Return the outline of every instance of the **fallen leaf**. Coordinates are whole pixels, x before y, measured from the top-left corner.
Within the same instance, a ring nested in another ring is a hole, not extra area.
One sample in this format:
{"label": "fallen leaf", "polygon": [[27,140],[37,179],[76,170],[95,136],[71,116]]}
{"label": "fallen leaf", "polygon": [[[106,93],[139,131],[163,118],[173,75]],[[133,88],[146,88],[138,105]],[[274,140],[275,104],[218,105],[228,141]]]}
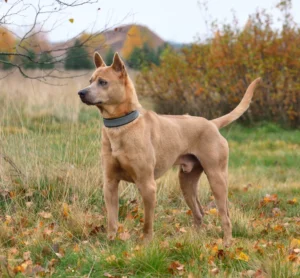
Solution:
{"label": "fallen leaf", "polygon": [[162,241],[161,243],[160,241],[160,246],[162,249],[169,248],[169,242],[167,241]]}
{"label": "fallen leaf", "polygon": [[108,273],[104,273],[103,276],[111,278],[115,277],[114,276]]}
{"label": "fallen leaf", "polygon": [[236,255],[236,259],[239,260],[248,262],[249,260],[249,256],[244,253],[245,252],[240,252],[238,255],[237,257]]}
{"label": "fallen leaf", "polygon": [[185,213],[188,215],[192,216],[192,212],[193,211],[189,210]]}
{"label": "fallen leaf", "polygon": [[80,251],[80,248],[78,244],[75,244],[74,248],[73,246],[73,250],[76,254],[77,253]]}
{"label": "fallen leaf", "polygon": [[293,238],[291,241],[290,246],[291,249],[300,248],[300,239]]}
{"label": "fallen leaf", "polygon": [[288,261],[295,262],[300,258],[295,254],[292,254],[287,257]]}
{"label": "fallen leaf", "polygon": [[284,227],[281,225],[276,225],[276,227],[275,225],[273,229],[278,232],[280,232],[284,231]]}
{"label": "fallen leaf", "polygon": [[210,269],[210,272],[212,275],[217,275],[219,273],[219,269],[217,267],[215,269],[214,267],[211,271]]}
{"label": "fallen leaf", "polygon": [[46,219],[52,218],[52,214],[49,212],[48,212],[43,211],[39,213],[40,216]]}
{"label": "fallen leaf", "polygon": [[130,239],[130,235],[129,232],[126,231],[122,233],[119,235],[119,237],[122,241],[126,241]]}
{"label": "fallen leaf", "polygon": [[26,202],[25,204],[27,208],[30,208],[33,204],[33,202]]}
{"label": "fallen leaf", "polygon": [[273,208],[272,211],[272,215],[275,217],[277,217],[281,215],[282,214],[280,209],[276,207],[277,208]]}
{"label": "fallen leaf", "polygon": [[176,261],[172,262],[169,266],[168,269],[171,274],[177,274],[182,275],[184,271],[184,265],[182,264],[178,261]]}
{"label": "fallen leaf", "polygon": [[106,259],[106,261],[110,263],[116,261],[116,256],[115,255],[110,255],[112,256],[108,256]]}
{"label": "fallen leaf", "polygon": [[293,198],[293,199],[287,201],[287,203],[293,205],[297,203],[297,198]]}
{"label": "fallen leaf", "polygon": [[102,226],[95,226],[91,231],[89,234],[90,235],[96,235],[100,232],[105,233],[106,230],[105,229],[104,225],[100,225]]}
{"label": "fallen leaf", "polygon": [[25,261],[30,260],[31,252],[29,251],[23,253],[23,258]]}
{"label": "fallen leaf", "polygon": [[70,211],[69,207],[67,203],[63,203],[63,217],[67,218],[69,215]]}
{"label": "fallen leaf", "polygon": [[182,233],[186,233],[187,232],[184,227],[183,227],[178,230]]}
{"label": "fallen leaf", "polygon": [[215,208],[210,209],[208,212],[210,215],[218,215],[218,210]]}

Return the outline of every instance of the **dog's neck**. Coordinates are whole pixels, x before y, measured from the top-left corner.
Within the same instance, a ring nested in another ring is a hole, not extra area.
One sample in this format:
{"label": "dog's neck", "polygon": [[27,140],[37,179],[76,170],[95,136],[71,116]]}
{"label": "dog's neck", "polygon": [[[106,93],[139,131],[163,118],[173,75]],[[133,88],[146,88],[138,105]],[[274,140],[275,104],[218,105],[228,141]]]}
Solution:
{"label": "dog's neck", "polygon": [[139,102],[133,83],[129,77],[128,76],[125,82],[125,98],[123,102],[117,104],[103,105],[97,107],[100,109],[103,118],[109,119],[114,118],[118,118],[128,114],[133,111],[142,109],[142,105]]}

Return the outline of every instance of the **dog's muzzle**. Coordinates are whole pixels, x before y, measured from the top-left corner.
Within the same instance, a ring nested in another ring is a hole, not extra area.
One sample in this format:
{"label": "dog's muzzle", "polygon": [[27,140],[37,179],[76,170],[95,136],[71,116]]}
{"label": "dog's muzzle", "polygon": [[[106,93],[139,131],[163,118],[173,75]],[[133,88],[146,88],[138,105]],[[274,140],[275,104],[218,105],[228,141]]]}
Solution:
{"label": "dog's muzzle", "polygon": [[78,94],[80,97],[81,99],[83,97],[87,94],[88,90],[87,89],[83,89],[79,91]]}

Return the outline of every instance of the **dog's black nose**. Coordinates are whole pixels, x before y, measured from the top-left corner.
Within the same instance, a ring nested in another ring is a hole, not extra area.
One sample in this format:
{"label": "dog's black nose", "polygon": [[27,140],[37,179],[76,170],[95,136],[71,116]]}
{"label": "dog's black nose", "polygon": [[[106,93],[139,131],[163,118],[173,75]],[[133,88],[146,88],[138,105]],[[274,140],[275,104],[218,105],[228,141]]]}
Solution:
{"label": "dog's black nose", "polygon": [[87,90],[85,89],[81,90],[78,92],[78,94],[81,98],[82,97],[87,93]]}

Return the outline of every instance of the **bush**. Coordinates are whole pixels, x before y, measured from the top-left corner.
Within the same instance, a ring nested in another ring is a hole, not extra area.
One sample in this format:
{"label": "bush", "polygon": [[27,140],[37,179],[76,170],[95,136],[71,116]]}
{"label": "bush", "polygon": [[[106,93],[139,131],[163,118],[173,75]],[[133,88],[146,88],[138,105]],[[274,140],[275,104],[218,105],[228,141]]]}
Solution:
{"label": "bush", "polygon": [[40,57],[39,62],[40,63],[39,66],[40,69],[53,69],[54,67],[54,63],[52,55],[46,52],[43,52]]}
{"label": "bush", "polygon": [[[0,68],[4,70],[8,70],[14,67],[12,66],[14,65],[10,64],[11,62],[10,57],[7,55],[0,54],[0,64]],[[1,61],[2,61],[4,62],[1,63]]]}
{"label": "bush", "polygon": [[300,125],[300,81],[299,77],[300,67],[300,28],[294,22],[290,13],[291,1],[281,1],[278,7],[284,14],[283,22],[281,30],[275,30],[271,28],[272,17],[263,11],[250,16],[248,23],[243,29],[239,29],[235,21],[230,25],[224,25],[220,27],[215,27],[215,34],[213,38],[202,43],[195,43],[177,52],[168,47],[163,53],[160,67],[153,65],[149,68],[143,70],[137,81],[139,91],[144,95],[151,96],[156,102],[157,111],[161,113],[170,113],[174,114],[189,113],[202,116],[211,119],[227,113],[237,106],[250,82],[258,77],[262,77],[263,83],[261,87],[257,89],[249,110],[243,117],[243,121],[250,122],[265,120],[296,127]]}
{"label": "bush", "polygon": [[26,58],[27,57],[23,58],[23,65],[24,69],[36,69],[36,68],[38,64],[36,62],[36,52],[35,54],[34,50],[30,49],[26,54],[30,59]]}
{"label": "bush", "polygon": [[79,40],[76,40],[74,46],[67,51],[67,56],[65,62],[65,69],[70,70],[92,69],[94,68],[93,62],[92,61],[89,56],[87,51],[86,50],[81,44]]}
{"label": "bush", "polygon": [[114,54],[114,50],[113,52],[112,48],[109,48],[109,49],[106,54],[105,59],[106,66],[107,64],[108,66],[112,64],[113,62]]}

